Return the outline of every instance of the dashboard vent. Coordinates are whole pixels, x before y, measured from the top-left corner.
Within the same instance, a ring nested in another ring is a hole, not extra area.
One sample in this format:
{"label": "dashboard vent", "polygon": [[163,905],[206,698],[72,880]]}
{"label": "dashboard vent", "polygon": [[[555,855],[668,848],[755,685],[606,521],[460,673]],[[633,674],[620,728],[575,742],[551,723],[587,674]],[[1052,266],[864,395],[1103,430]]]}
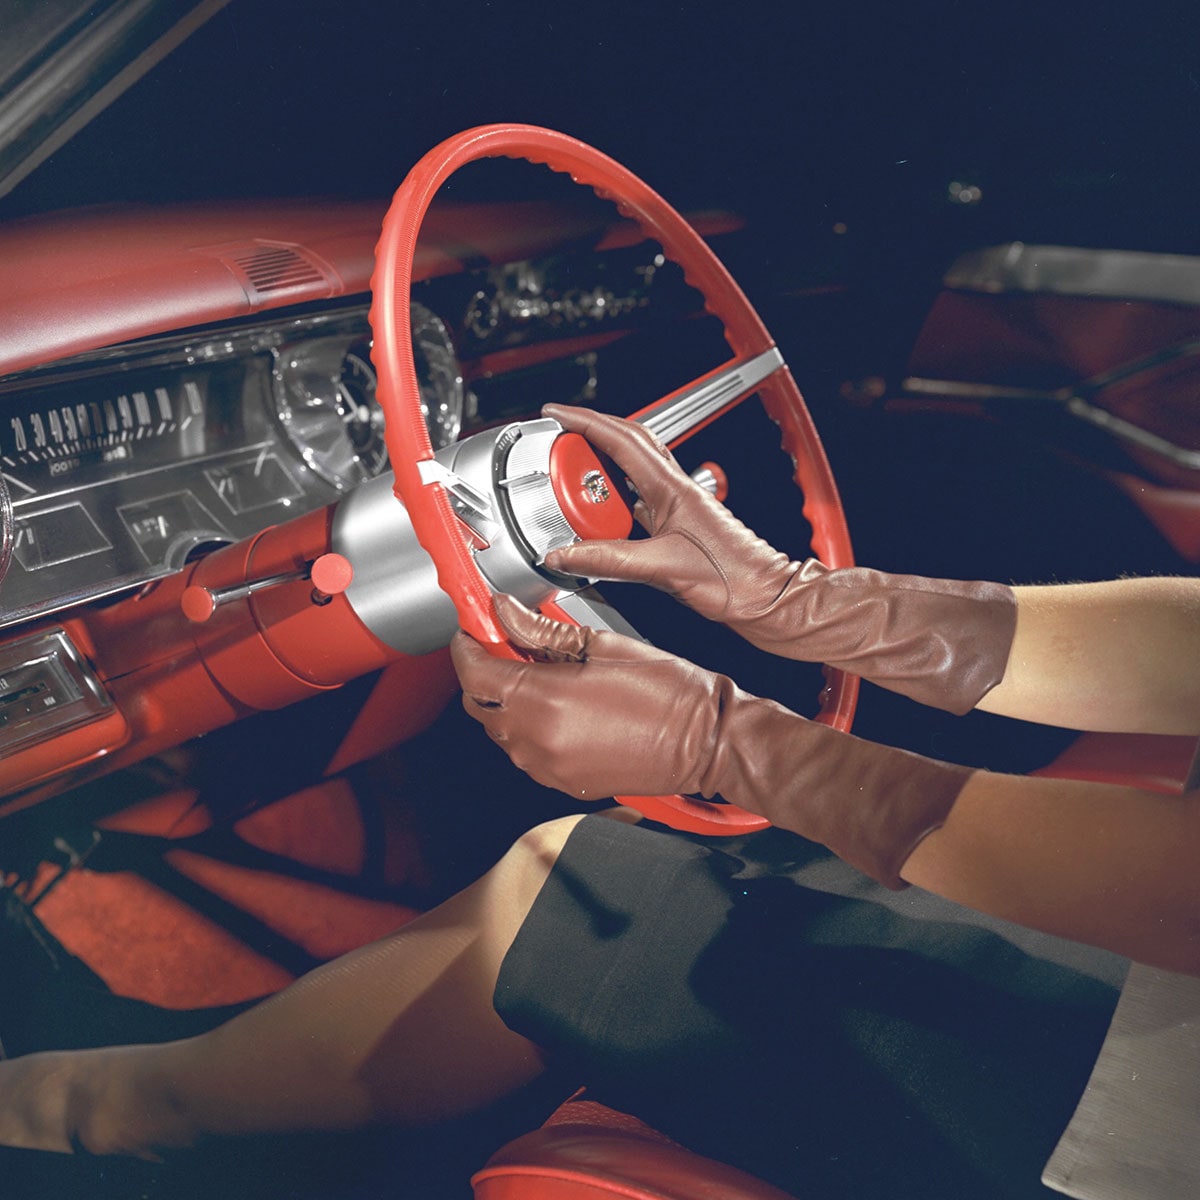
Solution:
{"label": "dashboard vent", "polygon": [[316,294],[330,295],[335,289],[336,277],[317,260],[307,255],[295,246],[285,244],[257,242],[245,245],[207,249],[235,274],[245,289],[252,304],[297,290],[313,294],[314,286],[321,290]]}

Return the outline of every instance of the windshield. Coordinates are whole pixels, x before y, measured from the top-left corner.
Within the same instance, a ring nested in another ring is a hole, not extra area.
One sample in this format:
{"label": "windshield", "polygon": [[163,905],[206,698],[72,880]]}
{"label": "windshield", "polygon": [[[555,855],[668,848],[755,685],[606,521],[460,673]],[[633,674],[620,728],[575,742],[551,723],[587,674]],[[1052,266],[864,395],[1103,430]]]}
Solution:
{"label": "windshield", "polygon": [[[1039,4],[1037,21],[1018,20],[1011,6],[928,5],[936,19],[918,20],[906,5],[781,6],[774,0],[748,0],[717,19],[689,5],[620,0],[597,5],[521,5],[465,0],[451,11],[443,4],[380,4],[375,0],[206,0],[116,0],[85,6],[80,0],[0,0],[0,131],[9,169],[13,136],[14,64],[26,75],[53,44],[65,47],[87,6],[90,37],[121,24],[130,36],[94,42],[95,61],[108,63],[108,82],[74,105],[48,140],[29,127],[19,176],[43,162],[0,202],[6,216],[115,201],[148,203],[294,195],[387,198],[416,158],[438,141],[472,125],[509,120],[552,126],[597,146],[642,175],[680,208],[726,207],[789,240],[846,229],[823,253],[895,260],[899,272],[948,258],[960,246],[1023,242],[1194,252],[1197,236],[1189,206],[1200,98],[1186,29],[1151,22],[1136,9],[1103,24]],[[524,180],[503,183],[504,165],[489,164],[480,192],[528,194]],[[128,88],[77,137],[65,133],[124,87]],[[162,60],[132,88],[129,66],[146,67],[156,53]],[[34,50],[17,56],[13,43],[26,37]],[[113,43],[121,48],[114,62],[98,50]]]}
{"label": "windshield", "polygon": [[3,34],[0,40],[0,195],[4,195],[228,1],[215,0],[110,0],[106,3],[87,3],[82,0],[5,0],[0,6]]}

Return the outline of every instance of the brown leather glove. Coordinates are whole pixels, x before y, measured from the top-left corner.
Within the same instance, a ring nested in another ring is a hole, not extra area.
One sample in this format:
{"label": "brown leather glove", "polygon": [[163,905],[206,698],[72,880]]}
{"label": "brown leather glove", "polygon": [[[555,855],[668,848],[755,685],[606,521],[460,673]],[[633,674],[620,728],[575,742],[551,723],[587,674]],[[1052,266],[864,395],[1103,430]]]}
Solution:
{"label": "brown leather glove", "polygon": [[640,496],[633,514],[651,537],[639,541],[590,541],[550,553],[546,563],[554,569],[584,577],[646,583],[669,593],[707,618],[725,623],[757,647],[779,655],[839,667],[920,702],[960,714],[967,712],[1003,678],[1015,628],[1016,608],[1012,589],[996,583],[951,581],[890,574],[859,567],[831,570],[813,558],[801,564],[778,552],[738,521],[723,504],[689,478],[659,440],[638,424],[582,408],[547,406],[543,411],[611,457],[628,476]]}
{"label": "brown leather glove", "polygon": [[746,694],[730,680],[646,644],[614,634],[559,623],[529,611],[508,596],[496,599],[497,615],[513,644],[529,652],[533,661],[498,660],[462,632],[450,647],[464,691],[464,706],[522,769],[541,783],[584,799],[679,792],[722,797],[783,827],[825,845],[848,862],[894,889],[905,886],[899,872],[918,842],[943,823],[971,771],[864,741],[808,721],[776,703]]}

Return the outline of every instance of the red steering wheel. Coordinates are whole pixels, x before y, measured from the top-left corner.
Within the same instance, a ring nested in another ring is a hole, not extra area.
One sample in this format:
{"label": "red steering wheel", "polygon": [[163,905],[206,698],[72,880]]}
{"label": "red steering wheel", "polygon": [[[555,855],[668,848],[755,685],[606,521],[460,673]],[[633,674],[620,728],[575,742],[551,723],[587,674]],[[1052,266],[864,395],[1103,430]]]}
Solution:
{"label": "red steering wheel", "polygon": [[[705,299],[706,309],[722,321],[733,359],[633,415],[657,430],[672,448],[756,391],[782,432],[783,445],[793,458],[815,555],[831,568],[853,565],[852,549],[841,502],[826,455],[797,386],[761,319],[718,258],[681,215],[641,180],[612,159],[568,135],[535,126],[499,124],[473,128],[441,142],[415,165],[392,199],[377,248],[370,313],[378,387],[397,498],[405,505],[417,539],[434,561],[440,585],[454,602],[462,627],[497,653],[514,653],[495,617],[491,590],[475,565],[473,550],[433,464],[433,450],[421,408],[410,330],[410,296],[415,248],[423,219],[438,188],[461,166],[488,157],[518,158],[545,165],[592,189],[658,243]],[[768,822],[731,805],[708,803],[685,797],[621,797],[624,802],[676,828],[714,834],[732,834],[763,828]],[[857,697],[858,678],[828,668],[817,720],[844,731],[850,728]],[[698,413],[692,397],[705,397]]]}

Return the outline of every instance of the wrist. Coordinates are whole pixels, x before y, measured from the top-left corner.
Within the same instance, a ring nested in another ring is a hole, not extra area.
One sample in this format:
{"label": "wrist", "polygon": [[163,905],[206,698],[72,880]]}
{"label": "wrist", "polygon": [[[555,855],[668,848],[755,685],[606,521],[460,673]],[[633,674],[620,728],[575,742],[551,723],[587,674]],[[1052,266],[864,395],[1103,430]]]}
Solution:
{"label": "wrist", "polygon": [[705,795],[716,793],[785,829],[822,844],[855,867],[893,889],[906,886],[900,872],[911,853],[928,834],[941,827],[973,771],[853,737],[802,718],[774,702],[738,693],[723,711],[716,749],[705,777]]}

